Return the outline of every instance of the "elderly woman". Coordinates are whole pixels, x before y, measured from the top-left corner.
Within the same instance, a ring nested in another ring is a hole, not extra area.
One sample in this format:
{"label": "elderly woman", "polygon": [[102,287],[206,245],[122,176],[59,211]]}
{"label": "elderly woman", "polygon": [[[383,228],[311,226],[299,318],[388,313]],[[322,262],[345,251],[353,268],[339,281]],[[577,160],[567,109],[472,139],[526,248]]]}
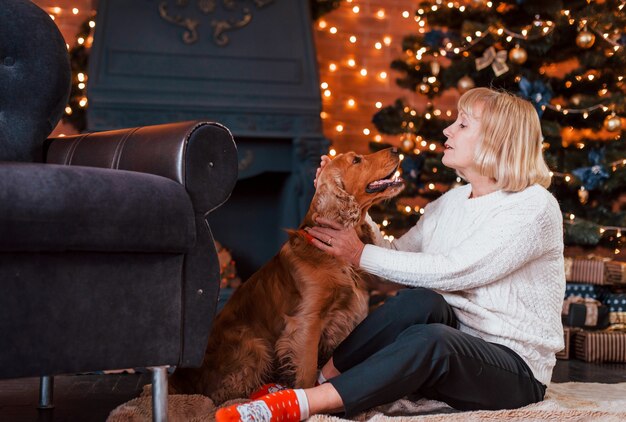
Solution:
{"label": "elderly woman", "polygon": [[[362,270],[410,288],[402,291],[368,316],[338,347],[320,372],[320,386],[302,390],[286,389],[258,397],[252,402],[218,410],[216,420],[300,421],[314,414],[343,412],[348,417],[366,409],[410,395],[443,401],[460,410],[516,408],[543,400],[555,363],[555,353],[564,347],[560,315],[565,286],[563,251],[562,217],[557,200],[546,190],[550,182],[550,174],[542,155],[542,137],[538,115],[530,103],[510,94],[478,87],[465,93],[458,102],[458,119],[442,132],[447,137],[442,163],[455,170],[469,184],[450,190],[426,207],[424,216],[403,236],[392,243],[384,241],[374,222],[370,222],[377,236],[376,245],[364,245],[353,230],[321,218],[307,231],[315,238],[311,242],[323,251],[350,262]],[[321,171],[328,158],[322,156]]]}

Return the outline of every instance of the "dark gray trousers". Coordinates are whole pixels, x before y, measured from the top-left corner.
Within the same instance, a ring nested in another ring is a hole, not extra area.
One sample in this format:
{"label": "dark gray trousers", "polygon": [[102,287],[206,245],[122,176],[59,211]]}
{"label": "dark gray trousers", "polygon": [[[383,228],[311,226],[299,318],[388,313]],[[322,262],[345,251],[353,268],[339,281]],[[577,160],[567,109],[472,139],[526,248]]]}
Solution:
{"label": "dark gray trousers", "polygon": [[426,288],[404,289],[375,310],[338,346],[333,355],[334,365],[342,374],[329,380],[343,399],[346,416],[352,416],[369,408],[394,401],[408,395],[442,401],[459,410],[490,410],[516,408],[543,400],[546,387],[534,378],[531,370],[518,354],[507,347],[486,341],[458,330],[456,317],[452,309],[440,294]]}

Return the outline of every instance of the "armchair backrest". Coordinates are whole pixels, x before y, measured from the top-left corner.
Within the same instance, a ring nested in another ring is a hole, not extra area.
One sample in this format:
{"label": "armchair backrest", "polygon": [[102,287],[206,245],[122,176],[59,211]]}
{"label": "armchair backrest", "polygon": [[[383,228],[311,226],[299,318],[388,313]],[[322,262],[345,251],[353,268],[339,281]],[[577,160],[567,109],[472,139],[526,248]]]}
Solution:
{"label": "armchair backrest", "polygon": [[1,0],[0,11],[0,161],[42,161],[44,141],[60,120],[67,104],[71,85],[71,75],[69,58],[65,42],[56,25],[47,13],[28,0]]}

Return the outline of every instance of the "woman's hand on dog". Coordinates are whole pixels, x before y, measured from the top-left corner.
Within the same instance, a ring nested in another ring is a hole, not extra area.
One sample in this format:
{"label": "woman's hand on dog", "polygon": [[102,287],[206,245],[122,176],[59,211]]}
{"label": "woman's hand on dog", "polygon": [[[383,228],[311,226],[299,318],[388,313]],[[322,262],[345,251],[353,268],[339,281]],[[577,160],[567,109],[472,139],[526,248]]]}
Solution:
{"label": "woman's hand on dog", "polygon": [[318,226],[304,228],[313,238],[310,242],[319,249],[347,262],[356,267],[360,264],[361,255],[365,245],[359,238],[354,228],[345,228],[339,224],[331,220],[319,216],[316,220]]}
{"label": "woman's hand on dog", "polygon": [[317,188],[317,180],[324,166],[331,161],[330,157],[326,155],[322,155],[320,158],[320,164],[316,171],[316,173],[314,181],[314,187]]}

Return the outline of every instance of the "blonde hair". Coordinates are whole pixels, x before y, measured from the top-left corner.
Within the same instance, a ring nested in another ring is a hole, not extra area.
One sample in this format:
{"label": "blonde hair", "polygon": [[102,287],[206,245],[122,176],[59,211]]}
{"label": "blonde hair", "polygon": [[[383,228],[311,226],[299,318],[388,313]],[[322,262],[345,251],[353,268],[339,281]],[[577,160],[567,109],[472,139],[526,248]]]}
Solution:
{"label": "blonde hair", "polygon": [[[551,177],[542,152],[542,135],[539,117],[534,107],[530,102],[506,92],[481,87],[468,90],[459,98],[458,109],[480,121],[482,137],[477,147],[474,158],[481,174],[495,180],[498,188],[507,191],[520,191],[534,184],[539,184],[546,188],[550,185]],[[476,115],[476,106],[483,108],[480,117]]]}

